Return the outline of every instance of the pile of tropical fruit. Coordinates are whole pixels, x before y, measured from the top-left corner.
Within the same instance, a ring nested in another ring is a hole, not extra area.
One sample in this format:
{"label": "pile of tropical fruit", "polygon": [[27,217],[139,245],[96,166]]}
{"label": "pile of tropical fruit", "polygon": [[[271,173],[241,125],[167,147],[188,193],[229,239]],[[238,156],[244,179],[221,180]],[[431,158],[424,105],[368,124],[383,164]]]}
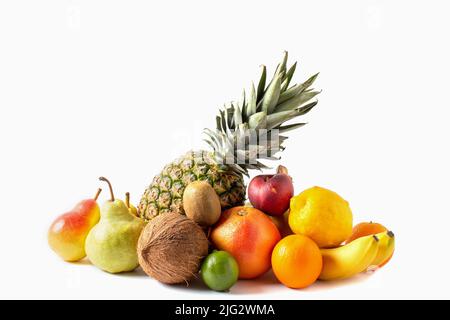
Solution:
{"label": "pile of tropical fruit", "polygon": [[96,202],[102,189],[98,190],[94,198],[81,201],[73,210],[58,217],[51,226],[48,235],[49,246],[65,261],[77,261],[86,257],[98,268],[111,273],[131,272],[139,266],[151,277],[165,284],[187,283],[198,275],[210,289],[227,292],[239,279],[256,279],[272,269],[275,277],[286,286],[292,288],[304,288],[318,280],[344,279],[365,271],[380,268],[392,258],[395,244],[394,234],[381,224],[368,222],[353,226],[353,216],[348,202],[331,190],[319,187],[313,187],[295,195],[292,180],[285,167],[279,166],[276,174],[255,176],[250,182],[247,190],[243,180],[250,170],[267,168],[260,160],[277,160],[276,154],[284,149],[285,132],[304,126],[302,122],[285,124],[291,120],[308,112],[318,103],[314,98],[319,92],[311,88],[317,74],[302,83],[290,85],[297,63],[288,68],[286,52],[271,80],[267,82],[267,72],[264,66],[258,83],[245,92],[239,101],[225,105],[216,118],[216,130],[205,130],[211,150],[190,152],[164,167],[145,191],[137,207],[132,206],[128,192],[124,201],[116,199],[110,181],[102,176],[100,180],[108,184],[110,199],[100,208]]}

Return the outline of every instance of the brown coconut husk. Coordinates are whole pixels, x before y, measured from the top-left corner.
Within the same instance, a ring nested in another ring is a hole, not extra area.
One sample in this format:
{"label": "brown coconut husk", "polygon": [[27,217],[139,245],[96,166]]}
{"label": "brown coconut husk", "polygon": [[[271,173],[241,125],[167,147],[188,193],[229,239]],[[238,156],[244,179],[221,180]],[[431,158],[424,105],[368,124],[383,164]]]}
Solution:
{"label": "brown coconut husk", "polygon": [[140,265],[145,273],[159,281],[167,284],[186,283],[198,273],[202,258],[208,254],[208,241],[206,236],[202,229],[194,222],[185,216],[175,213],[165,213],[151,220],[143,230],[139,239],[137,250]]}

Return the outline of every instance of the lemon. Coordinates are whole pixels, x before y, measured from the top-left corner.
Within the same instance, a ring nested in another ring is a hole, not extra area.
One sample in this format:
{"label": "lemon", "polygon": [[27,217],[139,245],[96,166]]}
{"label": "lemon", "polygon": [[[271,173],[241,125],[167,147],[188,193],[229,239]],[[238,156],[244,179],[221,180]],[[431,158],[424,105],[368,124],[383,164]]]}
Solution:
{"label": "lemon", "polygon": [[347,201],[331,190],[319,187],[314,187],[304,191],[291,199],[290,206],[289,225],[293,232],[297,234],[302,234],[307,236],[317,243],[320,248],[335,247],[339,245],[352,235],[352,213]]}

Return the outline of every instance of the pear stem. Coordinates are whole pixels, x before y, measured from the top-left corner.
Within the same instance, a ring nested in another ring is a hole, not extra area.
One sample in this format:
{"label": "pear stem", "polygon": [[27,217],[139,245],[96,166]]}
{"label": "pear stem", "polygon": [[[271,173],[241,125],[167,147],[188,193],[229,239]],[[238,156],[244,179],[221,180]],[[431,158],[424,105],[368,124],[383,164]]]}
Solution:
{"label": "pear stem", "polygon": [[100,189],[99,187],[95,195],[94,199],[96,202],[99,196],[102,191],[101,187]]}
{"label": "pear stem", "polygon": [[107,178],[103,177],[99,177],[99,180],[102,181],[106,182],[108,184],[110,192],[111,197],[111,201],[115,201],[115,199],[111,183],[110,182]]}
{"label": "pear stem", "polygon": [[130,208],[130,193],[128,192],[126,192],[125,197],[125,202],[127,207]]}

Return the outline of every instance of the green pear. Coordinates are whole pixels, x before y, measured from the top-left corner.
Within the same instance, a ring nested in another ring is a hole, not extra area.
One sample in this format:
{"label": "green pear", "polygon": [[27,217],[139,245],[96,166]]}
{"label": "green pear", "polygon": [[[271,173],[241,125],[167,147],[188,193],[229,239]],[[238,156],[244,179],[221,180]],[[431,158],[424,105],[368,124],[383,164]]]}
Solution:
{"label": "green pear", "polygon": [[111,200],[106,201],[101,208],[100,213],[100,220],[96,226],[91,229],[86,239],[85,249],[87,256],[92,263],[99,268],[110,273],[117,273],[131,271],[135,269],[138,265],[137,246],[138,240],[145,223],[142,219],[132,215],[128,206],[122,201],[114,198],[112,187],[109,181],[103,177],[98,178],[108,183],[111,195]]}

